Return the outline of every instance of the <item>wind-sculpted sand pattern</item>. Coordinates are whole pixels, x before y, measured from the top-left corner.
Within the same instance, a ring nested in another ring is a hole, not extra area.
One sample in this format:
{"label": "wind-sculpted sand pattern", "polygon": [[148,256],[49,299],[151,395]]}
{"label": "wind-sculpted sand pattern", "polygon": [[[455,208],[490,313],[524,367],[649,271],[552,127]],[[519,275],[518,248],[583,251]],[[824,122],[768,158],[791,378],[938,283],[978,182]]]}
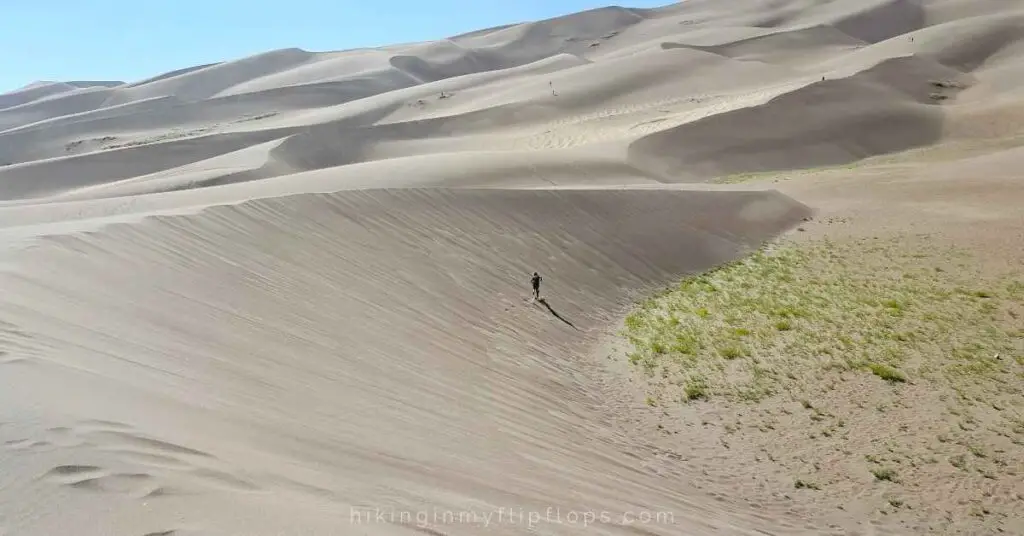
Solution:
{"label": "wind-sculpted sand pattern", "polygon": [[[112,494],[140,501],[159,512],[192,499],[220,505],[220,510],[189,513],[184,518],[211,531],[246,511],[246,528],[263,534],[260,518],[305,519],[307,508],[324,509],[320,519],[343,519],[348,506],[416,511],[442,506],[486,512],[504,505],[532,512],[551,508],[626,513],[643,510],[673,516],[644,529],[656,534],[712,530],[726,505],[685,498],[647,465],[661,463],[633,451],[643,448],[601,417],[612,410],[605,397],[629,397],[628,390],[607,381],[604,366],[586,355],[633,291],[737,257],[808,215],[807,208],[771,192],[544,191],[412,189],[290,197],[208,209],[194,216],[156,217],[77,236],[56,236],[19,255],[18,267],[4,277],[6,288],[16,288],[0,308],[0,315],[17,313],[47,356],[8,373],[14,391],[5,391],[5,402],[39,411],[75,399],[75,411],[92,417],[62,431],[63,447],[45,433],[12,436],[11,453],[38,453],[21,472],[37,476],[18,488],[42,496],[54,487],[85,493],[73,500],[93,504]],[[546,275],[542,302],[530,304],[526,277],[535,268]],[[155,428],[149,416],[171,413],[158,438],[139,429]],[[445,534],[472,534],[473,526],[431,524]],[[574,534],[582,527],[545,523],[543,530]],[[628,529],[609,518],[600,531],[626,534]],[[579,490],[579,498],[562,498],[562,485]],[[26,521],[21,528],[31,532],[47,525]],[[70,518],[49,511],[46,523]],[[521,529],[507,523],[498,531],[514,533]]]}

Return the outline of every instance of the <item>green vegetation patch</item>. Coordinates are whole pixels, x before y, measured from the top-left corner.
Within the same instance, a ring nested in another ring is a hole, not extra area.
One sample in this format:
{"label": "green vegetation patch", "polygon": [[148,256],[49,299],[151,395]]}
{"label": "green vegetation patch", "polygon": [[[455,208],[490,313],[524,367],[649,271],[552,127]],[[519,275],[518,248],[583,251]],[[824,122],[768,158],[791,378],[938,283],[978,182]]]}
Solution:
{"label": "green vegetation patch", "polygon": [[960,251],[917,242],[912,246],[898,239],[861,239],[836,243],[828,241],[784,244],[687,280],[636,307],[625,320],[623,334],[632,346],[629,360],[662,385],[661,394],[683,401],[721,397],[732,400],[757,401],[783,393],[799,392],[801,386],[837,371],[869,375],[895,386],[920,381],[936,381],[954,385],[993,380],[1008,388],[1024,385],[1019,368],[1023,332],[1016,327],[1024,298],[1024,287],[1019,278],[984,279],[969,271],[968,256]]}

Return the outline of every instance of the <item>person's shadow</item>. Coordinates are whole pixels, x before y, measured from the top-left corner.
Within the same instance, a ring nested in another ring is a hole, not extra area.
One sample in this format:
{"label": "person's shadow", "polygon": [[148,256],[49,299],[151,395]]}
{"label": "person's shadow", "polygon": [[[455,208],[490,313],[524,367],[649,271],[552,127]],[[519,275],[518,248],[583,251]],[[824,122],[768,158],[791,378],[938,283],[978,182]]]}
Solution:
{"label": "person's shadow", "polygon": [[538,298],[537,302],[542,304],[551,314],[569,326],[578,331],[580,330],[571,322],[565,318],[560,315],[557,311],[555,311],[547,301],[546,298]]}

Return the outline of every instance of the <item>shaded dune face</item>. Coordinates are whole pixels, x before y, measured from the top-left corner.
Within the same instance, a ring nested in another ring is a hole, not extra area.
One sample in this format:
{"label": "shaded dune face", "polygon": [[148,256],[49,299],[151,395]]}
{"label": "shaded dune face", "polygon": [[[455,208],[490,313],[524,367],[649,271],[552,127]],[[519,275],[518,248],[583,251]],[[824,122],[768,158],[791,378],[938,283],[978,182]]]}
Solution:
{"label": "shaded dune face", "polygon": [[[91,428],[70,416],[88,416],[90,422],[133,424],[135,431],[99,425],[90,442],[102,449],[146,449],[158,468],[112,467],[76,450],[62,465],[88,466],[91,489],[153,493],[148,487],[217,495],[209,474],[238,483],[232,490],[268,494],[280,503],[261,515],[286,516],[303,527],[302,509],[288,502],[312,504],[330,515],[348,515],[348,505],[495,510],[500,507],[672,511],[673,523],[648,527],[652,534],[705,533],[726,526],[713,504],[638,463],[636,441],[614,424],[613,411],[625,395],[601,363],[587,354],[635,293],[736,257],[808,215],[807,208],[772,192],[532,191],[409,189],[298,196],[213,208],[192,216],[157,217],[78,236],[53,237],[27,252],[3,280],[12,293],[0,307],[4,319],[22,311],[17,330],[26,334],[22,362],[4,372],[13,384],[38,387],[8,390],[2,398],[45,421],[57,414],[74,421],[67,434],[84,434]],[[186,514],[188,522],[212,530],[253,505],[244,493],[218,511]],[[542,304],[528,303],[532,271],[543,274]],[[146,417],[159,415],[180,400],[179,417],[157,422]],[[550,533],[581,533],[582,527],[548,524]],[[473,534],[480,527],[452,525],[445,534]],[[609,524],[600,533],[629,534],[631,529]],[[740,513],[730,523],[764,526]],[[522,526],[505,524],[496,533],[521,533]],[[49,480],[26,488],[44,494]],[[156,513],[167,504],[163,499],[149,502]],[[120,474],[146,474],[146,479],[125,480]]]}
{"label": "shaded dune face", "polygon": [[929,59],[896,58],[887,60],[847,78],[820,81],[774,98],[763,104],[716,115],[650,135],[629,144],[628,159],[632,165],[671,182],[696,182],[731,174],[847,164],[868,157],[932,145],[941,141],[946,116],[933,97],[935,87],[928,80],[957,82],[966,75]]}

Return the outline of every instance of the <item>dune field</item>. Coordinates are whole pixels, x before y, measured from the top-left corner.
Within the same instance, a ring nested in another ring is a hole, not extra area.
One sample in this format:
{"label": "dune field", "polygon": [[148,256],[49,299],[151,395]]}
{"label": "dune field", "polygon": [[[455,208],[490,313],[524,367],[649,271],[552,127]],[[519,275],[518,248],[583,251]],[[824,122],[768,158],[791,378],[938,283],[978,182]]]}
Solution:
{"label": "dune field", "polygon": [[[0,99],[0,535],[252,536],[555,534],[659,535],[738,534],[1024,534],[1024,5],[1014,0],[690,0],[655,9],[610,7],[419,43],[327,53],[290,49],[168,72],[143,81],[37,81]],[[532,272],[542,274],[541,301],[531,300]]]}

